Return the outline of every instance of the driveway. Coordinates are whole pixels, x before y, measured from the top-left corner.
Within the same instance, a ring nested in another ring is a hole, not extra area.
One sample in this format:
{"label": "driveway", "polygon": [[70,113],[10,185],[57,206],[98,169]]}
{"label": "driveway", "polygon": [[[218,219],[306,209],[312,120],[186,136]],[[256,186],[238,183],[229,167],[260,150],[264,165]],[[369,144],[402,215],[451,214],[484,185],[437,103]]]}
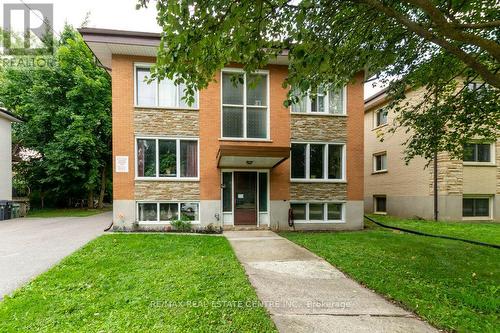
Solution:
{"label": "driveway", "polygon": [[112,218],[112,212],[86,217],[29,218],[23,218],[5,221],[0,221],[0,299],[18,288],[38,275],[42,273],[91,240],[102,234],[104,229],[109,225]]}
{"label": "driveway", "polygon": [[389,302],[379,295],[371,291],[345,276],[343,273],[315,254],[270,231],[236,231],[223,233],[230,242],[239,260],[243,264],[251,283],[256,290],[258,297],[269,312],[280,332],[364,332],[375,333],[395,332],[402,333],[412,332],[427,333],[438,333],[436,329],[422,321],[413,314]]}

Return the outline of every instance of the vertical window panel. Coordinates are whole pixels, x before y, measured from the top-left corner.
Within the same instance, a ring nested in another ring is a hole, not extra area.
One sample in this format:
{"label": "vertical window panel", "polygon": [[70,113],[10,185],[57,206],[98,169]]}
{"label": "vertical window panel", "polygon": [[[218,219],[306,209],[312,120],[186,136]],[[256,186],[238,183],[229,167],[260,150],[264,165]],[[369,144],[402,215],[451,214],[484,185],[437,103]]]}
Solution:
{"label": "vertical window panel", "polygon": [[156,106],[156,80],[150,83],[146,82],[148,77],[150,77],[150,72],[149,68],[138,68],[136,75],[136,89],[137,99],[136,104],[142,106]]}
{"label": "vertical window panel", "polygon": [[157,204],[155,203],[139,203],[138,206],[138,217],[139,221],[156,221],[158,220],[157,209]]}
{"label": "vertical window panel", "polygon": [[177,106],[177,98],[178,100],[177,92],[177,88],[173,81],[166,78],[159,82],[158,88],[159,106],[164,107],[173,107]]}
{"label": "vertical window panel", "polygon": [[328,94],[329,113],[332,114],[339,114],[337,115],[345,114],[344,105],[344,88],[334,90],[330,90]]}
{"label": "vertical window panel", "polygon": [[291,206],[293,217],[294,220],[307,220],[306,213],[306,204],[298,203],[292,203]]}
{"label": "vertical window panel", "polygon": [[268,195],[267,182],[268,184],[267,177],[267,173],[259,173],[259,212],[267,212],[268,210],[267,203],[268,205]]}
{"label": "vertical window panel", "polygon": [[160,203],[160,221],[172,221],[177,220],[179,219],[178,210],[178,204],[176,203]]}
{"label": "vertical window panel", "polygon": [[252,74],[248,76],[247,81],[247,105],[252,106],[267,106],[267,81],[265,75]]}
{"label": "vertical window panel", "polygon": [[223,212],[232,212],[232,173],[230,172],[223,172]]}
{"label": "vertical window panel", "polygon": [[267,134],[267,109],[259,108],[254,108],[248,107],[247,112],[247,138],[266,138]]}
{"label": "vertical window panel", "polygon": [[182,203],[180,204],[181,208],[181,218],[186,219],[190,221],[199,221],[199,204],[197,203]]}
{"label": "vertical window panel", "polygon": [[324,178],[324,145],[320,144],[310,144],[310,179],[320,179]]}
{"label": "vertical window panel", "polygon": [[156,140],[152,139],[137,139],[137,159],[138,177],[156,177]]}
{"label": "vertical window panel", "polygon": [[223,137],[234,137],[236,138],[243,137],[243,108],[235,107],[229,107],[223,106]]}
{"label": "vertical window panel", "polygon": [[343,150],[343,145],[334,145],[330,144],[328,147],[328,179],[342,179],[342,170]]}
{"label": "vertical window panel", "polygon": [[324,204],[320,203],[310,203],[309,206],[309,220],[313,220],[322,221],[324,220]]}
{"label": "vertical window panel", "polygon": [[159,177],[177,177],[177,161],[176,140],[159,140]]}
{"label": "vertical window panel", "polygon": [[180,159],[181,177],[191,177],[193,178],[198,177],[198,146],[197,141],[193,141],[181,140],[180,143]]}
{"label": "vertical window panel", "polygon": [[327,207],[328,220],[332,221],[337,220],[342,220],[342,204],[340,203],[329,203],[328,202]]}
{"label": "vertical window panel", "polygon": [[[244,90],[243,81],[243,74],[224,73],[222,74],[223,80],[222,78],[223,92],[223,104],[243,105],[243,88]],[[233,82],[232,77],[236,76],[237,78],[236,84]]]}
{"label": "vertical window panel", "polygon": [[302,179],[306,178],[306,150],[307,144],[291,144],[291,177],[293,178]]}

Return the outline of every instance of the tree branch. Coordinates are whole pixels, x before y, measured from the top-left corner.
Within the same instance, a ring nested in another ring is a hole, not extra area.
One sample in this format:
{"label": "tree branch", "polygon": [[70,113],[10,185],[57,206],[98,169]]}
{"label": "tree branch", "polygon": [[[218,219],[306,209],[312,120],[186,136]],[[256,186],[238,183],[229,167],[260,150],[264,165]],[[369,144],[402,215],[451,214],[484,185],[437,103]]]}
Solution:
{"label": "tree branch", "polygon": [[380,11],[389,17],[393,18],[398,22],[406,27],[411,31],[421,37],[441,47],[447,51],[453,54],[464,63],[467,65],[482,77],[484,81],[495,87],[500,89],[500,76],[491,72],[488,68],[469,54],[465,52],[457,46],[449,42],[445,39],[434,34],[420,25],[409,19],[392,8],[385,5],[381,2],[377,0],[354,0],[359,2],[364,3]]}

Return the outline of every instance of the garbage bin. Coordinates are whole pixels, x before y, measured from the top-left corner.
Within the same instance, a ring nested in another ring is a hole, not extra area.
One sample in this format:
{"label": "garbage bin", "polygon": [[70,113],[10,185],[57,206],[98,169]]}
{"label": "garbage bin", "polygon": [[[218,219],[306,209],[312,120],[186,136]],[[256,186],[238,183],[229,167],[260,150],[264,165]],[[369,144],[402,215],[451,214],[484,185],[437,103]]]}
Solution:
{"label": "garbage bin", "polygon": [[11,217],[12,201],[0,200],[0,221],[3,220],[9,220]]}

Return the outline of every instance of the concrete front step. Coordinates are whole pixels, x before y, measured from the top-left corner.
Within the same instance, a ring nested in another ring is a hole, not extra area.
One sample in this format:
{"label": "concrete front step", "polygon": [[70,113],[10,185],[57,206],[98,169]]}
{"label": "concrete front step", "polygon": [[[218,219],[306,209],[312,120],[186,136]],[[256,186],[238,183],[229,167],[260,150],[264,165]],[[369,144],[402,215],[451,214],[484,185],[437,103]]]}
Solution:
{"label": "concrete front step", "polygon": [[234,225],[236,226],[230,225],[224,225],[223,228],[224,231],[247,231],[266,230],[270,230],[269,226],[265,225],[261,226],[247,225]]}

